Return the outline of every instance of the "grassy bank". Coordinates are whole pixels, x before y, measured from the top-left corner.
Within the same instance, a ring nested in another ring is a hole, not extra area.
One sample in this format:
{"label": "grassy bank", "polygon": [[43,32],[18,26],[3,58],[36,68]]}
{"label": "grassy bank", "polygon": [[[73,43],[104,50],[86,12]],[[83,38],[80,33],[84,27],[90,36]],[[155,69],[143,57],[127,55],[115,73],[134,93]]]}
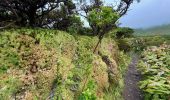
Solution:
{"label": "grassy bank", "polygon": [[117,100],[122,98],[121,93],[123,86],[123,74],[128,62],[129,57],[122,52],[119,51],[116,42],[112,39],[108,37],[104,38],[99,49],[99,53],[95,54],[92,52],[98,40],[97,37],[83,36],[74,36],[64,32],[55,30],[39,29],[12,29],[0,32],[0,97],[4,100],[14,99],[39,100],[43,100],[53,98],[59,100],[97,100],[101,99],[106,100]]}

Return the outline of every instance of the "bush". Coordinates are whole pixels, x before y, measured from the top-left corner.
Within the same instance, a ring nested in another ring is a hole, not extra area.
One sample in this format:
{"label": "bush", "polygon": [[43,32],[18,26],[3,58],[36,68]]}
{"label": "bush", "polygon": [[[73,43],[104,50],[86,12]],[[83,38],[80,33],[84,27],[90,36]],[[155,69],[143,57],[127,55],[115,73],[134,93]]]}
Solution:
{"label": "bush", "polygon": [[115,22],[118,20],[119,16],[117,13],[117,12],[114,11],[112,7],[104,6],[102,6],[102,7],[94,9],[93,10],[89,12],[88,16],[88,20],[90,25],[92,29],[94,34],[99,36],[101,39],[101,35],[102,36],[108,32],[115,26]]}
{"label": "bush", "polygon": [[133,49],[136,51],[142,51],[148,47],[149,46],[158,46],[164,43],[167,43],[165,42],[169,40],[169,37],[167,37],[167,39],[161,36],[150,36],[144,37],[146,36],[142,37],[137,37],[132,39],[133,43]]}
{"label": "bush", "polygon": [[121,39],[117,40],[117,43],[120,51],[121,50],[127,52],[131,51],[132,49],[132,45],[131,40],[126,38],[127,39]]}
{"label": "bush", "polygon": [[124,28],[118,28],[116,31],[115,37],[118,39],[124,38],[128,38],[133,37],[134,30],[130,28],[126,27],[122,27]]}
{"label": "bush", "polygon": [[71,25],[70,26],[66,28],[66,31],[72,34],[76,34],[81,32],[79,31],[83,29],[83,23],[81,21],[80,17],[79,17],[75,15],[73,16],[71,16],[70,19],[70,23]]}

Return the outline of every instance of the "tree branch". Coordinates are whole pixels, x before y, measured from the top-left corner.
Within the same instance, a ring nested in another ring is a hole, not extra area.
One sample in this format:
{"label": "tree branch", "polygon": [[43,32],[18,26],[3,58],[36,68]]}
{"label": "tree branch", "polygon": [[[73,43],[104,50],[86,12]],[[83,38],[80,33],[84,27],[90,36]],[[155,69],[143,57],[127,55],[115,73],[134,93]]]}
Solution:
{"label": "tree branch", "polygon": [[0,30],[7,28],[14,24],[16,21],[14,21],[12,22],[7,25],[3,27],[0,27]]}

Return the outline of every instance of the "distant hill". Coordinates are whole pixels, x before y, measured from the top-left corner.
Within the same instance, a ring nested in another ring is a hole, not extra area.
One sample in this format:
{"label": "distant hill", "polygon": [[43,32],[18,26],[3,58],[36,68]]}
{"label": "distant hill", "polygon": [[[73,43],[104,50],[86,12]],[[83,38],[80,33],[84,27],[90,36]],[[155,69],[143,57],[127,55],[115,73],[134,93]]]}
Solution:
{"label": "distant hill", "polygon": [[149,28],[143,29],[135,29],[135,35],[140,36],[146,36],[150,35],[148,36],[157,35],[170,35],[170,24],[167,25],[157,26]]}

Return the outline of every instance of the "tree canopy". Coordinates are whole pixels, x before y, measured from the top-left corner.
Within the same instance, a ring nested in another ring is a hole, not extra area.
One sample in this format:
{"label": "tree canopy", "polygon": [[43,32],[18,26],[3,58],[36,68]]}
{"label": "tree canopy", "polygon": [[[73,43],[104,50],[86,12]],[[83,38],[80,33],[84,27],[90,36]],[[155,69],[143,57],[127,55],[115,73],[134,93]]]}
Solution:
{"label": "tree canopy", "polygon": [[2,29],[14,24],[14,25],[22,27],[33,27],[50,28],[62,30],[66,31],[70,31],[70,33],[77,33],[78,31],[83,32],[81,31],[86,31],[86,28],[83,29],[83,24],[79,17],[82,16],[87,19],[87,23],[88,22],[93,34],[99,37],[99,40],[94,50],[95,52],[103,37],[103,36],[111,30],[117,27],[117,22],[119,18],[126,14],[130,6],[134,1],[138,1],[139,3],[139,0],[122,0],[114,1],[115,3],[109,6],[104,4],[101,0],[89,0],[91,1],[85,0],[33,0],[1,0],[0,3],[0,29]]}
{"label": "tree canopy", "polygon": [[[85,14],[84,16],[86,19],[89,14],[89,12],[97,8],[104,6],[103,2],[100,0],[89,0],[91,1],[85,0],[75,0],[77,1],[69,0],[1,0],[0,3],[0,26],[2,27],[10,25],[12,23],[18,26],[22,26],[23,27],[27,26],[36,27],[40,27],[53,28],[62,29],[62,30],[70,26],[72,26],[72,19],[76,19],[75,17],[83,15],[84,12]],[[126,13],[131,4],[131,3],[136,0],[121,0],[116,2],[118,2],[119,3],[114,3],[118,5],[110,6],[114,11],[115,12],[121,17],[122,16]],[[90,26],[93,30],[94,27],[91,23]],[[82,22],[77,22],[80,23]]]}
{"label": "tree canopy", "polygon": [[66,18],[75,12],[72,10],[76,8],[74,2],[73,4],[72,0],[1,0],[0,3],[0,21],[15,21],[16,24],[20,26],[28,26],[43,27],[44,25],[48,25],[55,21],[57,22],[59,18],[61,20],[59,21],[67,20],[70,18]]}

